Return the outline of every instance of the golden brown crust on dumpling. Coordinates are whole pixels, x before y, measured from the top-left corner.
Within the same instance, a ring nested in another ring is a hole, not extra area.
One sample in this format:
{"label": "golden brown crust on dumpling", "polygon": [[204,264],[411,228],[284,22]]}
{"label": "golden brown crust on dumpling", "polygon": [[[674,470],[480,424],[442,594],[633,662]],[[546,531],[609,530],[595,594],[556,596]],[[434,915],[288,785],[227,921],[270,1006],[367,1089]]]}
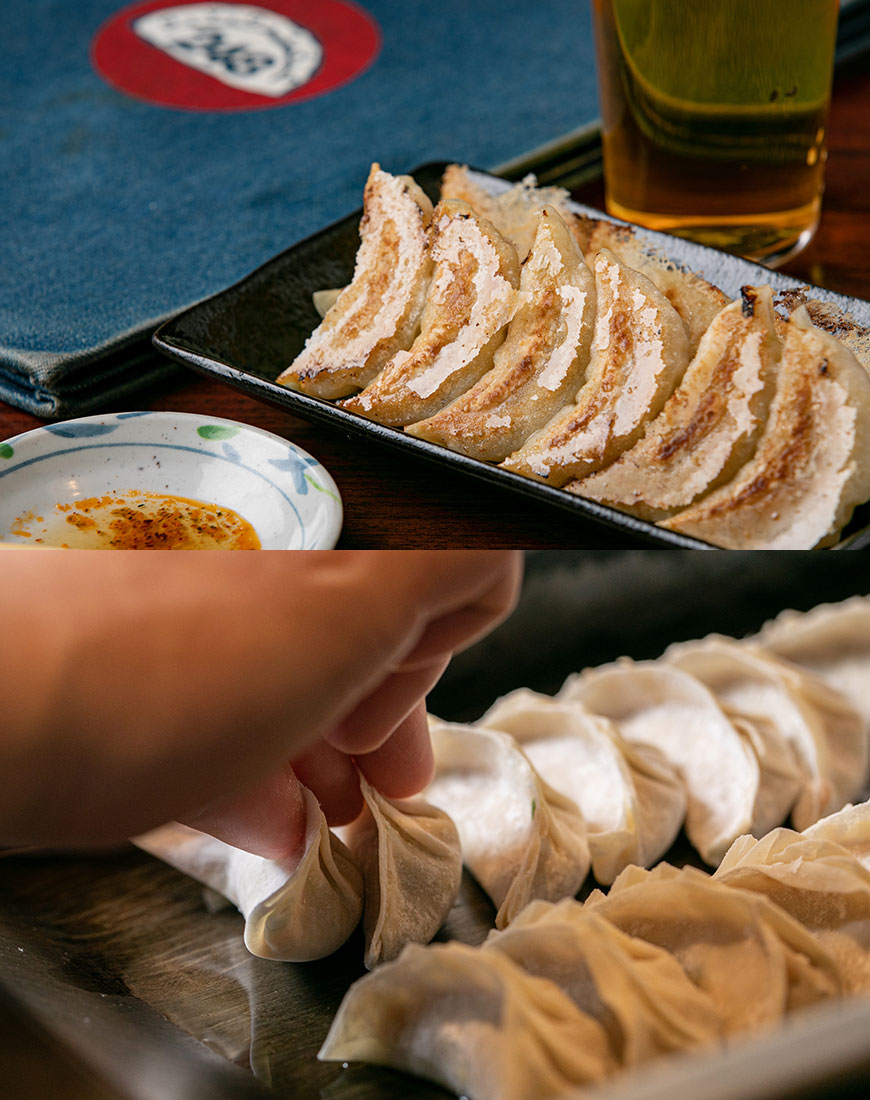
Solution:
{"label": "golden brown crust on dumpling", "polygon": [[433,207],[421,189],[409,177],[393,177],[374,163],[365,186],[363,219],[360,224],[361,245],[357,255],[353,280],[340,294],[293,364],[277,378],[278,383],[325,399],[333,399],[361,389],[374,377],[398,349],[409,347],[417,332],[432,270],[426,247],[426,230]]}
{"label": "golden brown crust on dumpling", "polygon": [[409,433],[486,461],[499,461],[518,448],[531,433],[544,425],[562,406],[574,398],[586,373],[595,312],[595,282],[565,222],[553,207],[539,211],[537,235],[531,251],[522,268],[520,279],[520,305],[508,328],[507,336],[495,354],[492,368],[470,389],[433,417],[410,426]]}
{"label": "golden brown crust on dumpling", "polygon": [[754,456],[731,481],[661,524],[669,529],[690,534],[729,549],[810,549],[833,541],[856,505],[870,497],[870,379],[855,357],[833,337],[813,326],[805,310],[800,309],[790,318],[777,384],[767,423]]}
{"label": "golden brown crust on dumpling", "polygon": [[752,454],[764,424],[775,383],[775,370],[780,354],[780,343],[774,331],[770,287],[746,288],[742,301],[731,303],[714,318],[681,382],[639,441],[606,469],[567,486],[573,492],[648,519],[660,519],[689,505],[704,493],[730,479]]}
{"label": "golden brown crust on dumpling", "polygon": [[460,200],[442,200],[434,212],[430,230],[429,250],[434,268],[419,333],[408,351],[398,351],[366,389],[343,403],[343,407],[384,424],[403,425],[431,416],[471,386],[491,367],[494,353],[505,337],[506,327],[518,304],[519,264],[514,248],[493,226]]}
{"label": "golden brown crust on dumpling", "polygon": [[594,260],[597,318],[587,376],[574,404],[556,416],[501,464],[506,469],[559,486],[602,468],[635,443],[647,423],[657,415],[679,381],[689,361],[688,338],[678,313],[643,274],[626,267],[605,249]]}

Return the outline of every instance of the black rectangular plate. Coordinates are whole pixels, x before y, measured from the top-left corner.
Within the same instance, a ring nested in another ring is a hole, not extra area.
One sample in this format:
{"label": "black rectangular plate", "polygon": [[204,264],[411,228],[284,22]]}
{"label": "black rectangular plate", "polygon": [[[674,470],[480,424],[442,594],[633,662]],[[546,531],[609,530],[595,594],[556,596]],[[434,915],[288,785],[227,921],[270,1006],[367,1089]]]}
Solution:
{"label": "black rectangular plate", "polygon": [[[221,380],[251,396],[284,407],[296,415],[359,435],[363,442],[371,439],[548,503],[611,528],[664,547],[711,549],[708,543],[667,530],[611,508],[411,436],[276,383],[277,376],[293,361],[320,320],[311,300],[314,291],[346,285],[351,280],[359,239],[361,209],[277,255],[238,283],[198,303],[160,326],[152,339],[158,351],[203,374]],[[696,271],[734,298],[742,285],[766,283],[781,291],[805,286],[801,282],[738,258],[668,235],[635,229],[642,241],[670,260]],[[858,509],[836,548],[862,548],[870,544],[870,507],[869,503]],[[870,304],[814,288],[812,296],[832,303],[870,328]],[[425,164],[410,173],[431,198],[437,199],[445,162]],[[578,205],[576,209],[594,218],[607,219],[602,212]],[[508,184],[480,174],[496,186]]]}

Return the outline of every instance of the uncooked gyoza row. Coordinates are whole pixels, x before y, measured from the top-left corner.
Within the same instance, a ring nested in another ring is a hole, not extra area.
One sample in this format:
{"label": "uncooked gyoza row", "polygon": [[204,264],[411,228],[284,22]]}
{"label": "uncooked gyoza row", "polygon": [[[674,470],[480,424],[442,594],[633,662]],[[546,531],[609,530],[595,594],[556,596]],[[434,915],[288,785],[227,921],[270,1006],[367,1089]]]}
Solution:
{"label": "uncooked gyoza row", "polygon": [[870,804],[847,808],[800,833],[778,828],[761,840],[738,838],[714,875],[661,863],[653,872],[629,867],[605,896],[595,893],[587,901],[533,902],[503,931],[494,931],[479,949],[455,943],[407,947],[400,956],[355,983],[345,996],[319,1055],[322,1060],[382,1064],[429,1078],[472,1100],[548,1100],[565,1095],[666,1054],[720,1047],[734,1037],[775,1026],[785,1015],[825,1000],[870,990]]}
{"label": "uncooked gyoza row", "polygon": [[[739,835],[761,836],[790,818],[801,829],[841,808],[864,791],[870,759],[870,599],[857,599],[804,616],[785,616],[755,638],[739,641],[717,635],[671,646],[659,660],[621,660],[571,676],[554,698],[522,688],[501,698],[472,726],[429,719],[437,772],[424,797],[455,820],[465,863],[496,905],[496,927],[505,927],[531,899],[555,900],[576,895],[591,869],[597,882],[608,885],[628,866],[650,867],[668,851],[681,827],[704,861],[715,867]],[[864,713],[843,689],[864,695]],[[805,665],[812,665],[833,676],[835,686]],[[798,661],[779,656],[773,649],[791,653]]]}
{"label": "uncooked gyoza row", "polygon": [[135,839],[138,846],[207,886],[236,906],[245,918],[244,942],[253,955],[280,961],[307,961],[327,956],[343,945],[363,918],[366,967],[395,957],[408,942],[428,943],[442,925],[459,892],[462,862],[456,826],[445,814],[420,799],[388,800],[360,777],[364,806],[361,815],[351,824],[332,832],[314,795],[303,787],[306,833],[302,850],[290,860],[274,861],[237,848],[190,827],[170,823]]}
{"label": "uncooked gyoza row", "polygon": [[797,309],[785,325],[773,315],[770,287],[746,287],[735,303],[702,279],[643,253],[626,230],[574,214],[564,193],[526,183],[495,197],[457,165],[446,171],[436,209],[411,179],[391,176],[374,165],[366,184],[360,246],[353,278],[278,382],[325,399],[343,398],[342,407],[440,445],[726,547],[807,549],[832,540],[870,493],[870,376],[851,351]]}

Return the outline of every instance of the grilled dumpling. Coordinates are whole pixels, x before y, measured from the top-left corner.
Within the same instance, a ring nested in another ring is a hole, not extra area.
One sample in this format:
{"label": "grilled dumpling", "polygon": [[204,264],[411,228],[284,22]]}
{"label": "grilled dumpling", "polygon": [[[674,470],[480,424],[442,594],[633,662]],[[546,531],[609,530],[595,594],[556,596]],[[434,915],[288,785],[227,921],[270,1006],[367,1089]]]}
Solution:
{"label": "grilled dumpling", "polygon": [[355,392],[367,385],[398,350],[408,348],[417,334],[432,273],[427,246],[427,230],[433,207],[427,196],[410,177],[394,177],[373,164],[364,192],[364,212],[360,227],[361,240],[352,281],[339,295],[296,359],[277,379],[278,383],[321,398],[332,399]]}
{"label": "grilled dumpling", "polygon": [[479,725],[502,730],[515,738],[543,780],[577,805],[586,823],[593,874],[599,883],[608,884],[630,863],[648,865],[660,858],[673,842],[682,825],[686,808],[686,794],[674,767],[653,747],[628,744],[610,720],[590,712],[578,700],[560,700],[521,688],[499,699],[479,720]]}
{"label": "grilled dumpling", "polygon": [[533,247],[520,272],[520,306],[510,323],[504,343],[496,350],[492,368],[471,388],[431,418],[409,426],[408,433],[485,461],[501,461],[577,395],[587,368],[595,310],[595,282],[568,227],[553,207],[541,210]]}
{"label": "grilled dumpling", "polygon": [[685,327],[675,310],[647,278],[621,264],[604,249],[594,259],[597,312],[589,368],[575,403],[557,415],[501,464],[503,468],[558,485],[600,469],[637,441],[645,425],[657,415],[681,378],[689,360],[688,341]]}
{"label": "grilled dumpling", "polygon": [[460,836],[464,863],[496,905],[496,927],[504,927],[531,899],[554,900],[577,893],[589,872],[590,860],[585,823],[576,805],[543,782],[512,737],[494,730],[429,720],[435,759],[435,776],[422,796],[453,818]]}
{"label": "grilled dumpling", "polygon": [[502,237],[491,223],[477,217],[468,205],[458,200],[442,200],[434,212],[429,233],[429,252],[434,268],[418,336],[408,350],[397,351],[374,380],[360,393],[342,403],[344,407],[383,424],[404,425],[430,417],[471,386],[492,366],[494,353],[505,337],[506,327],[518,306],[519,264],[514,247]]}
{"label": "grilled dumpling", "polygon": [[604,1079],[616,1066],[605,1031],[598,1022],[582,1012],[553,982],[529,974],[502,953],[472,948],[455,941],[426,947],[411,945],[397,958],[355,982],[344,997],[318,1056],[323,1061],[360,1061],[397,1068],[435,1081],[469,1100],[558,1100],[584,1084]]}
{"label": "grilled dumpling", "polygon": [[446,814],[420,799],[389,800],[359,777],[365,805],[361,816],[354,823],[337,830],[363,874],[365,889],[363,922],[366,944],[365,965],[369,968],[396,956],[408,942],[428,943],[444,922],[458,894],[462,871],[462,858],[456,826]]}
{"label": "grilled dumpling", "polygon": [[801,778],[800,791],[790,813],[796,828],[801,829],[844,805],[862,791],[868,772],[868,741],[861,717],[846,699],[813,674],[765,653],[762,648],[714,635],[700,641],[674,645],[666,651],[666,659],[706,685],[730,714],[742,715],[751,723],[758,717],[769,721],[790,748]]}
{"label": "grilled dumpling", "polygon": [[621,1066],[628,1067],[672,1051],[695,1049],[719,1039],[723,1028],[710,996],[696,985],[676,959],[660,947],[629,935],[574,899],[565,899],[557,903],[531,902],[507,929],[491,933],[483,945],[483,951],[500,950],[530,974],[553,981],[586,1013],[603,1025]]}
{"label": "grilled dumpling", "polygon": [[304,961],[326,957],[343,945],[361,920],[363,903],[363,880],[345,846],[330,830],[314,794],[303,788],[307,824],[303,851],[298,860],[278,862],[254,855],[184,825],[170,824],[136,838],[139,847],[221,894],[235,905],[245,917],[244,943],[252,954],[273,960]]}
{"label": "grilled dumpling", "polygon": [[441,186],[441,199],[456,199],[466,202],[478,215],[492,223],[504,237],[514,245],[520,261],[524,263],[531,250],[538,228],[538,217],[544,206],[555,210],[564,221],[580,246],[585,250],[588,234],[585,230],[584,219],[577,216],[572,207],[569,194],[565,189],[558,187],[538,186],[534,175],[530,174],[511,186],[496,190],[490,177],[483,177],[463,165],[451,164],[444,171]]}
{"label": "grilled dumpling", "polygon": [[812,325],[803,306],[790,317],[776,387],[768,418],[755,454],[732,479],[677,515],[661,521],[662,526],[731,549],[807,549],[830,544],[848,521],[855,506],[870,497],[870,377],[853,355],[835,338]]}
{"label": "grilled dumpling", "polygon": [[718,313],[728,304],[730,299],[719,289],[699,275],[663,257],[637,237],[632,227],[613,223],[607,220],[580,217],[586,242],[584,249],[588,256],[606,248],[624,265],[635,269],[648,278],[674,307],[684,323],[688,334],[690,354],[694,355],[703,335]]}
{"label": "grilled dumpling", "polygon": [[627,934],[652,943],[672,954],[691,978],[709,996],[727,1035],[778,1022],[786,1013],[838,994],[842,990],[841,974],[833,957],[801,923],[765,897],[727,887],[725,882],[690,867],[678,869],[662,863],[650,872],[631,867],[615,883],[606,897],[596,891],[587,899],[586,908],[610,921]]}
{"label": "grilled dumpling", "polygon": [[712,321],[680,383],[638,442],[607,468],[566,487],[580,495],[653,521],[690,505],[704,493],[733,477],[753,452],[766,419],[780,353],[780,342],[775,332],[770,287],[744,288],[742,300],[731,303]]}
{"label": "grilled dumpling", "polygon": [[763,627],[755,641],[764,648],[819,675],[834,688],[844,694],[864,718],[866,730],[870,733],[870,597],[857,596],[840,603],[819,606],[806,613],[790,610],[785,611]]}
{"label": "grilled dumpling", "polygon": [[568,678],[558,697],[579,700],[587,709],[612,719],[626,742],[654,746],[675,766],[687,791],[686,833],[705,862],[715,865],[736,837],[752,830],[760,787],[760,770],[757,758],[741,732],[731,723],[709,691],[688,674],[654,661],[634,662],[626,659]]}

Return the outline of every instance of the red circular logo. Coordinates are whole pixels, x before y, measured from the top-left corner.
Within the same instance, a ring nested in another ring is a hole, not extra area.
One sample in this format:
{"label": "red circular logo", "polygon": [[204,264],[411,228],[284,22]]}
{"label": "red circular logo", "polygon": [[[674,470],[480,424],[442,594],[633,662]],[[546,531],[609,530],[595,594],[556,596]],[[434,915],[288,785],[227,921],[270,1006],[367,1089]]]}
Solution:
{"label": "red circular logo", "polygon": [[92,62],[104,80],[127,94],[162,106],[201,111],[237,111],[269,108],[321,95],[355,78],[371,64],[380,49],[380,28],[366,12],[347,0],[259,0],[255,3],[214,2],[188,3],[166,0],[151,0],[126,7],[103,25],[92,43]]}

